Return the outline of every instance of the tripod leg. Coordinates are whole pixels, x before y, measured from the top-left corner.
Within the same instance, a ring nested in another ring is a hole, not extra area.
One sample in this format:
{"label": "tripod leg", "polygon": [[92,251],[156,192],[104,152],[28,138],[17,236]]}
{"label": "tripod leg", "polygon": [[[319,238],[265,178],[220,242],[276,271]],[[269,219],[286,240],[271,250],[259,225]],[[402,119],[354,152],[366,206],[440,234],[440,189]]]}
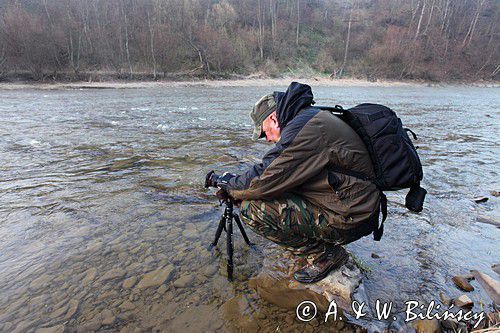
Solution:
{"label": "tripod leg", "polygon": [[248,237],[242,225],[241,220],[240,220],[238,215],[237,214],[233,214],[233,216],[240,231],[247,245],[254,246],[255,244],[250,242]]}
{"label": "tripod leg", "polygon": [[223,215],[220,220],[219,224],[217,228],[214,240],[208,247],[209,252],[211,250],[216,246],[221,235],[222,231],[225,226],[226,220],[225,215]]}
{"label": "tripod leg", "polygon": [[228,280],[231,281],[233,280],[233,242],[232,238],[233,230],[232,220],[233,216],[229,214],[226,220],[227,247],[227,251],[228,259],[227,266]]}

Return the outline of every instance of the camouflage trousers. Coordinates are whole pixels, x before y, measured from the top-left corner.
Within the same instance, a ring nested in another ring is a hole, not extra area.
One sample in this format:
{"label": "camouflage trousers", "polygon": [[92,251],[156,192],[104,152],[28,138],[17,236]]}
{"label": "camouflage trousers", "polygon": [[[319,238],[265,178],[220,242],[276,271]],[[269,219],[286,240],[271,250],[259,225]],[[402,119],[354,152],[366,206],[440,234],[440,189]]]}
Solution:
{"label": "camouflage trousers", "polygon": [[272,200],[243,200],[240,207],[240,214],[242,221],[256,233],[284,247],[294,254],[304,256],[313,260],[321,255],[329,246],[333,246],[346,243],[345,241],[333,227],[329,226],[325,217],[318,207],[315,206],[297,195],[290,195],[283,198]]}

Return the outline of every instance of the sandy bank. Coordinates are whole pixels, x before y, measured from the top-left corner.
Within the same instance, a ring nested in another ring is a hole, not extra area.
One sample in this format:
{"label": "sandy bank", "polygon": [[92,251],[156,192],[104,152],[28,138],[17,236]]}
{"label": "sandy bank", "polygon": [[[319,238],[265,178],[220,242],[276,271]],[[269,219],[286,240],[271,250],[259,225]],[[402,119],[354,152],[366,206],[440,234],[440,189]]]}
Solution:
{"label": "sandy bank", "polygon": [[[70,89],[123,89],[185,87],[194,86],[217,87],[274,86],[272,87],[287,86],[292,81],[299,81],[314,86],[330,86],[334,87],[345,86],[397,87],[404,86],[414,87],[437,86],[446,86],[451,84],[420,82],[383,81],[370,82],[358,79],[331,79],[322,77],[310,78],[301,78],[291,77],[275,79],[265,78],[254,78],[250,77],[245,79],[219,80],[163,81],[117,81],[95,82],[41,83],[26,82],[6,83],[0,83],[0,90],[33,89],[47,90]],[[498,83],[479,83],[459,84],[466,85],[484,87],[500,87]]]}

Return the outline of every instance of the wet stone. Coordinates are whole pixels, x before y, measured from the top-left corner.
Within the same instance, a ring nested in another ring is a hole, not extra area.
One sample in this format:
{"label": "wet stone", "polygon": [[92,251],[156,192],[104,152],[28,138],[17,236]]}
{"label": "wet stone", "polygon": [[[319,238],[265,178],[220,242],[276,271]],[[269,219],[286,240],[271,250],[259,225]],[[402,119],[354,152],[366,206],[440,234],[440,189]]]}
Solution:
{"label": "wet stone", "polygon": [[161,285],[158,289],[158,291],[157,289],[158,294],[162,295],[167,291],[167,287],[165,285]]}
{"label": "wet stone", "polygon": [[213,276],[214,274],[218,272],[218,266],[214,265],[209,265],[204,269],[203,274],[204,275],[207,277]]}
{"label": "wet stone", "polygon": [[294,280],[293,276],[295,260],[288,257],[280,250],[271,255],[268,255],[264,261],[263,266],[260,272],[256,277],[252,277],[249,282],[249,286],[257,291],[263,299],[280,307],[287,309],[295,309],[298,304],[305,300],[313,301],[321,311],[326,311],[331,301],[335,300],[339,308],[344,310],[351,311],[352,295],[356,289],[360,286],[363,275],[350,256],[346,264],[333,271],[321,281],[310,284],[302,284]]}
{"label": "wet stone", "polygon": [[178,279],[174,281],[173,285],[177,288],[184,288],[192,286],[194,280],[194,276],[190,274],[185,274]]}
{"label": "wet stone", "polygon": [[454,276],[452,279],[452,280],[457,287],[462,290],[469,292],[474,290],[474,288],[465,277],[459,276]]}
{"label": "wet stone", "polygon": [[479,197],[474,197],[473,200],[474,201],[477,203],[483,203],[487,201],[488,201],[489,198],[485,196],[477,196]]}
{"label": "wet stone", "polygon": [[467,295],[463,295],[453,300],[453,302],[456,306],[461,307],[468,308],[466,307],[471,307],[473,306],[473,302]]}
{"label": "wet stone", "polygon": [[137,288],[140,289],[159,286],[171,278],[174,270],[174,265],[168,265],[168,266],[155,270],[144,275],[140,282],[138,283]]}
{"label": "wet stone", "polygon": [[82,280],[81,282],[83,286],[86,286],[92,282],[95,278],[97,273],[97,269],[93,267],[91,268],[90,268],[85,272],[85,276]]}
{"label": "wet stone", "polygon": [[136,283],[137,281],[137,277],[135,276],[131,276],[133,277],[128,278],[123,281],[122,287],[125,289],[129,289],[133,287]]}
{"label": "wet stone", "polygon": [[111,310],[107,309],[102,312],[102,325],[109,325],[113,324],[116,320],[116,317]]}
{"label": "wet stone", "polygon": [[104,282],[110,280],[121,278],[125,276],[126,275],[126,271],[123,269],[119,268],[115,268],[108,271],[101,277],[101,281]]}
{"label": "wet stone", "polygon": [[73,317],[77,311],[78,310],[79,302],[78,300],[70,300],[68,304],[68,310],[64,318],[64,320],[67,320]]}
{"label": "wet stone", "polygon": [[32,289],[40,289],[38,288],[46,287],[53,278],[50,276],[46,274],[44,274],[40,276],[32,281],[29,286]]}

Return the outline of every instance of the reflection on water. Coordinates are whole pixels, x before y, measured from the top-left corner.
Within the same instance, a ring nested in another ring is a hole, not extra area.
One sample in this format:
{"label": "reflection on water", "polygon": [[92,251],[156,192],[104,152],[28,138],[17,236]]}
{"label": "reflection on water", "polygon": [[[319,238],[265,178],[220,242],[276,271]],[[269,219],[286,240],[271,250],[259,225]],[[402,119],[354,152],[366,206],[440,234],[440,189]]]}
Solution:
{"label": "reflection on water", "polygon": [[[329,327],[316,320],[306,324],[295,322],[293,311],[282,310],[263,301],[256,292],[248,287],[247,280],[258,273],[262,263],[263,255],[249,250],[237,235],[235,248],[236,282],[230,285],[225,278],[224,246],[212,253],[205,249],[212,239],[221,211],[213,197],[202,186],[205,173],[212,169],[242,171],[248,163],[256,162],[269,146],[250,141],[249,109],[260,96],[281,87],[227,88],[186,87],[163,89],[56,91],[0,91],[0,272],[0,331],[33,331],[40,326],[84,330],[232,331],[237,329],[276,331],[327,331]],[[421,215],[411,214],[403,207],[404,193],[390,193],[390,215],[382,243],[366,237],[348,247],[370,269],[365,284],[370,299],[391,300],[400,308],[406,299],[437,300],[440,290],[457,297],[450,277],[476,268],[494,276],[490,268],[499,258],[499,233],[495,226],[477,222],[479,218],[499,221],[499,198],[493,197],[486,203],[478,205],[469,199],[500,189],[498,173],[500,121],[498,90],[494,88],[445,87],[441,88],[313,87],[318,104],[350,106],[362,102],[384,103],[397,111],[406,125],[420,135],[419,146],[425,169],[424,185],[429,191],[426,207]],[[252,240],[267,251],[280,251],[271,244],[251,233]],[[470,298],[487,301],[487,296],[476,290]],[[373,252],[381,258],[371,258]]]}

